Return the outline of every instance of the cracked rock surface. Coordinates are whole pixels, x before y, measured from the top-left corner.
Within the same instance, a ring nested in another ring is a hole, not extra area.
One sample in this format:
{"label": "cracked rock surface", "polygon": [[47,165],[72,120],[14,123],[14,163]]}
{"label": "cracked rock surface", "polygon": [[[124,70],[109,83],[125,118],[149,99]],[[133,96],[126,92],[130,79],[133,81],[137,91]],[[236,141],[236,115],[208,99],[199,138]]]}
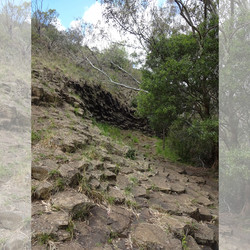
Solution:
{"label": "cracked rock surface", "polygon": [[[147,136],[138,130],[143,121],[135,120],[129,111],[121,114],[123,108],[119,101],[100,89],[98,93],[98,102],[94,102],[91,97],[97,90],[83,84],[70,82],[66,79],[44,73],[45,70],[33,70],[33,95],[32,118],[33,133],[32,150],[33,154],[32,171],[32,249],[39,249],[105,249],[109,250],[116,249],[183,249],[184,245],[190,249],[218,249],[217,222],[218,214],[218,192],[217,181],[208,170],[169,162],[156,154],[155,145],[157,139]],[[104,135],[93,120],[87,115],[88,111],[110,120],[114,124],[116,118],[118,127],[124,118],[129,118],[124,122],[123,127],[130,130],[119,130],[125,141],[120,142]],[[126,154],[132,143],[129,134],[137,137],[139,142],[132,142],[136,153],[135,159],[127,158]],[[41,82],[41,74],[49,83],[49,88]],[[108,99],[115,106],[114,110],[104,101]],[[98,109],[100,104],[103,115],[92,109]],[[91,99],[87,105],[85,101]],[[78,103],[77,109],[73,106]]]}

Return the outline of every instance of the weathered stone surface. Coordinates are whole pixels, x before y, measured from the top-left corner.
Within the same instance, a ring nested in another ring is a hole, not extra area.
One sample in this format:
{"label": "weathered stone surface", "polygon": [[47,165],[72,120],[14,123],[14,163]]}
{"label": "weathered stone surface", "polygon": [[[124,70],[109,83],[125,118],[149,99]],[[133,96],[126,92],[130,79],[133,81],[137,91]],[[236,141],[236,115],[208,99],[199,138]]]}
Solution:
{"label": "weathered stone surface", "polygon": [[166,233],[158,226],[152,224],[146,223],[141,223],[133,230],[132,235],[132,237],[135,245],[143,246],[147,246],[149,245],[154,246],[159,248],[157,249],[169,249],[171,248],[166,248],[170,246],[168,239],[167,241]]}
{"label": "weathered stone surface", "polygon": [[[32,170],[32,191],[36,194],[35,187],[42,185],[42,181],[48,178],[50,170],[59,169],[60,173],[48,179],[53,186],[57,186],[57,178],[63,178],[65,191],[57,193],[55,188],[47,195],[52,198],[45,201],[34,200],[33,213],[33,222],[35,233],[53,233],[55,237],[51,240],[57,249],[92,249],[96,250],[129,249],[139,250],[142,248],[146,250],[181,250],[183,233],[187,232],[187,244],[189,249],[216,249],[217,244],[216,225],[211,222],[205,224],[201,222],[213,220],[216,213],[218,198],[213,179],[208,179],[203,169],[199,169],[189,166],[179,166],[164,159],[156,154],[155,139],[134,131],[127,132],[137,136],[140,143],[133,144],[136,154],[136,159],[132,160],[124,156],[129,147],[119,145],[111,138],[104,136],[102,132],[88,117],[92,117],[99,121],[105,120],[121,127],[132,128],[140,128],[138,121],[133,116],[133,111],[129,109],[116,98],[100,87],[81,82],[72,81],[59,74],[40,69],[48,73],[43,80],[50,82],[51,93],[52,97],[47,96],[48,100],[57,104],[63,100],[63,106],[51,107],[44,103],[41,96],[48,91],[47,86],[37,94],[37,103],[44,106],[33,106],[33,116],[34,128],[38,130],[50,129],[51,135],[48,139],[39,141],[33,145],[33,151],[36,156],[33,167],[41,167]],[[120,131],[125,144],[131,142],[131,138],[126,137],[127,131]],[[83,176],[86,185],[78,185]],[[74,231],[73,241],[69,241],[72,236],[70,230]],[[34,241],[34,249],[39,249],[38,244]],[[40,249],[44,249],[48,246],[43,245]],[[80,118],[84,111],[84,119]],[[45,158],[52,161],[46,163]],[[12,116],[6,118],[10,120]]]}
{"label": "weathered stone surface", "polygon": [[191,235],[189,235],[186,237],[187,247],[188,249],[193,250],[201,250],[200,246],[199,246]]}
{"label": "weathered stone surface", "polygon": [[170,193],[171,191],[171,187],[170,183],[167,183],[167,179],[164,177],[159,176],[155,176],[151,178],[152,186],[153,189],[156,189],[165,193]]}
{"label": "weathered stone surface", "polygon": [[145,163],[144,161],[137,161],[137,166],[134,168],[138,171],[145,172],[149,170],[149,163]]}
{"label": "weathered stone surface", "polygon": [[70,217],[68,213],[62,211],[58,211],[58,212],[45,213],[39,216],[38,216],[36,220],[32,222],[32,230],[36,236],[37,235],[44,233],[50,234],[51,233],[55,233],[60,229],[66,229],[69,223]]}
{"label": "weathered stone surface", "polygon": [[206,221],[211,221],[213,218],[213,216],[207,208],[203,207],[202,207],[198,209],[199,211],[199,220]]}
{"label": "weathered stone surface", "polygon": [[176,193],[179,194],[185,193],[186,189],[184,184],[182,183],[171,183],[171,191]]}
{"label": "weathered stone surface", "polygon": [[118,185],[121,189],[125,189],[130,183],[130,181],[128,177],[124,175],[120,174],[117,176],[117,182],[116,180],[117,187]]}
{"label": "weathered stone surface", "polygon": [[192,219],[188,217],[183,216],[167,215],[167,214],[158,219],[160,220],[160,223],[164,224],[165,229],[166,228],[177,237],[179,238],[182,237],[185,232],[185,230],[187,227],[187,226],[191,225],[192,221]]}
{"label": "weathered stone surface", "polygon": [[38,199],[48,199],[50,196],[52,188],[53,190],[53,185],[50,183],[46,181],[42,182],[41,182],[38,187],[36,187],[35,193],[35,197]]}
{"label": "weathered stone surface", "polygon": [[130,212],[125,208],[121,207],[113,207],[109,215],[108,216],[108,224],[111,228],[112,232],[116,233],[121,237],[126,237],[128,233],[128,231],[131,221],[132,216]]}
{"label": "weathered stone surface", "polygon": [[63,152],[74,153],[78,150],[83,149],[88,145],[89,139],[87,136],[81,135],[77,134],[79,135],[70,134],[66,131],[62,130],[62,131],[57,132],[62,134],[59,136],[55,136],[52,140],[51,142],[56,146],[60,147]]}
{"label": "weathered stone surface", "polygon": [[108,170],[104,170],[102,173],[103,174],[99,177],[103,180],[110,181],[115,181],[116,179],[116,174]]}
{"label": "weathered stone surface", "polygon": [[68,249],[76,250],[80,250],[84,249],[82,245],[81,246],[78,242],[72,241],[68,241],[70,242],[65,242],[57,245],[58,249],[61,250],[70,250]]}
{"label": "weathered stone surface", "polygon": [[213,202],[208,199],[207,197],[201,196],[196,199],[197,203],[205,206],[213,205]]}
{"label": "weathered stone surface", "polygon": [[87,227],[84,225],[79,226],[81,227],[77,227],[77,230],[79,230],[80,234],[77,238],[77,242],[79,243],[81,247],[80,249],[93,249],[96,247],[103,246],[107,243],[110,236],[110,231],[109,231],[104,228],[103,229],[98,227]]}
{"label": "weathered stone surface", "polygon": [[92,160],[91,162],[93,166],[94,169],[99,170],[104,170],[104,163],[100,161],[96,160]]}
{"label": "weathered stone surface", "polygon": [[88,183],[91,189],[98,189],[100,187],[100,183],[97,179],[93,178],[91,178],[91,179]]}
{"label": "weathered stone surface", "polygon": [[204,178],[203,177],[193,176],[189,178],[189,181],[192,182],[199,184],[205,184],[206,182]]}
{"label": "weathered stone surface", "polygon": [[94,170],[96,171],[91,171],[91,176],[90,174],[91,178],[96,178],[94,179],[100,180],[102,175],[103,175],[103,172],[100,170]]}
{"label": "weathered stone surface", "polygon": [[125,202],[125,198],[126,198],[123,191],[122,192],[119,188],[115,187],[111,187],[108,193],[109,196],[114,198],[115,200],[113,201],[117,204],[123,204]]}
{"label": "weathered stone surface", "polygon": [[3,249],[6,250],[15,250],[24,249],[28,249],[29,245],[29,241],[30,239],[26,236],[20,233],[21,234],[16,233],[14,237],[9,239],[6,241]]}
{"label": "weathered stone surface", "polygon": [[57,207],[66,211],[71,212],[73,211],[75,207],[79,206],[83,206],[87,204],[89,204],[89,200],[86,195],[82,194],[72,190],[73,191],[69,190],[68,191],[60,192],[54,195],[52,199],[52,204]]}
{"label": "weathered stone surface", "polygon": [[173,239],[169,239],[169,248],[166,248],[166,250],[168,249],[173,250],[182,250],[183,248],[182,249],[182,244],[180,240],[176,238],[171,238]]}
{"label": "weathered stone surface", "polygon": [[37,180],[41,180],[39,181],[46,179],[48,176],[49,171],[48,170],[45,166],[32,166],[31,170],[32,172],[32,178],[36,179]]}
{"label": "weathered stone surface", "polygon": [[109,163],[105,163],[104,165],[104,169],[106,169],[116,174],[119,172],[119,169],[117,165]]}
{"label": "weathered stone surface", "polygon": [[64,179],[66,184],[72,186],[72,187],[76,187],[79,183],[82,177],[82,175],[77,168],[74,168],[74,164],[72,167],[72,164],[63,164],[59,169],[60,174]]}
{"label": "weathered stone surface", "polygon": [[54,92],[52,92],[49,90],[44,88],[44,86],[36,86],[32,85],[32,104],[37,105],[43,105],[47,106],[49,102],[50,103],[62,103],[60,100],[59,96]]}
{"label": "weathered stone surface", "polygon": [[209,245],[213,243],[214,243],[214,231],[211,229],[205,224],[196,224],[197,226],[194,233],[194,237],[198,244]]}
{"label": "weathered stone surface", "polygon": [[138,197],[149,198],[149,196],[146,189],[140,186],[135,186],[137,187],[133,187],[132,189],[132,193],[136,199],[137,196]]}

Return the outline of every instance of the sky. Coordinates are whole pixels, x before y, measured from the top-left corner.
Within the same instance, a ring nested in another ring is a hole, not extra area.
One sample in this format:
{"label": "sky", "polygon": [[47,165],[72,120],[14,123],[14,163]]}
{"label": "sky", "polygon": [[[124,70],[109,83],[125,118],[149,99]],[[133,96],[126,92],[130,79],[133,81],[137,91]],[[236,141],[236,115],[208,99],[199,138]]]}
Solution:
{"label": "sky", "polygon": [[[89,23],[95,25],[99,24],[97,29],[92,29],[91,32],[85,31],[85,37],[83,43],[87,45],[91,48],[97,48],[100,50],[107,48],[114,42],[126,42],[127,45],[126,50],[129,56],[135,52],[145,58],[145,51],[141,46],[139,42],[133,35],[129,34],[123,35],[116,29],[112,25],[108,25],[105,20],[102,16],[102,11],[104,7],[96,0],[43,0],[43,10],[54,9],[58,12],[59,16],[57,20],[54,24],[59,31],[65,30],[68,28],[74,28],[78,26],[79,22],[75,21],[78,17],[85,23]],[[166,0],[151,0],[151,4],[161,5]],[[142,17],[149,22],[150,16],[148,10],[148,17],[146,12],[142,13]],[[100,35],[100,28],[105,31],[107,39],[101,36]],[[132,48],[133,46],[138,48],[136,49]]]}
{"label": "sky", "polygon": [[43,0],[43,8],[46,9],[56,9],[56,10],[59,14],[59,19],[63,27],[68,28],[69,28],[72,21],[77,18],[82,18],[87,9],[91,7],[91,5],[95,4],[97,0],[47,0]]}

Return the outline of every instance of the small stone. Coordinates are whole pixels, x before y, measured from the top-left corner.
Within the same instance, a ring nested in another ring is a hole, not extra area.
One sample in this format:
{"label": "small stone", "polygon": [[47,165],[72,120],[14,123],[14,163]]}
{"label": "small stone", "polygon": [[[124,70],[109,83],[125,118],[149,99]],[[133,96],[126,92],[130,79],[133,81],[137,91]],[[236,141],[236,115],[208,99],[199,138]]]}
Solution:
{"label": "small stone", "polygon": [[201,250],[201,249],[200,247],[191,235],[188,235],[186,238],[187,245],[187,249],[194,250]]}
{"label": "small stone", "polygon": [[35,197],[38,199],[48,199],[50,197],[51,191],[53,187],[54,186],[50,183],[46,181],[41,183],[40,183],[36,189],[35,192]]}
{"label": "small stone", "polygon": [[197,229],[196,227],[194,234],[194,237],[198,244],[208,245],[214,243],[214,231],[207,226],[208,225],[202,224],[196,224]]}
{"label": "small stone", "polygon": [[48,173],[49,173],[45,166],[32,166],[32,178],[36,179],[37,180],[41,180],[39,181],[46,179],[48,177]]}
{"label": "small stone", "polygon": [[108,194],[109,196],[114,198],[115,200],[113,201],[117,204],[123,204],[125,201],[125,197],[124,192],[119,189],[116,187],[111,187]]}
{"label": "small stone", "polygon": [[82,176],[77,168],[75,168],[69,164],[63,164],[59,169],[60,175],[61,173],[62,178],[64,178],[66,184],[68,184],[70,186],[74,187],[78,185],[80,180],[81,180]]}
{"label": "small stone", "polygon": [[54,206],[64,210],[68,212],[74,212],[74,208],[79,207],[83,207],[87,204],[89,204],[89,200],[86,195],[73,191],[69,190],[71,191],[66,191],[55,194],[52,200],[52,203]]}
{"label": "small stone", "polygon": [[171,191],[176,193],[179,194],[185,193],[186,189],[185,190],[185,185],[183,184],[175,183],[171,183]]}
{"label": "small stone", "polygon": [[[145,223],[140,223],[135,229],[132,233],[132,238],[134,239],[134,243],[137,245],[142,246],[140,245],[145,246],[150,245],[156,248],[150,248],[153,249],[159,249],[156,247],[170,247],[169,241],[167,240],[166,233],[158,226],[153,224]],[[170,248],[165,248],[168,249],[172,249]]]}
{"label": "small stone", "polygon": [[213,219],[213,215],[211,215],[210,211],[206,208],[205,207],[201,207],[200,209],[199,207],[199,219],[203,221],[211,221]]}
{"label": "small stone", "polygon": [[207,198],[203,196],[201,196],[197,198],[196,201],[197,203],[202,205],[207,206],[213,205],[213,202],[211,201]]}

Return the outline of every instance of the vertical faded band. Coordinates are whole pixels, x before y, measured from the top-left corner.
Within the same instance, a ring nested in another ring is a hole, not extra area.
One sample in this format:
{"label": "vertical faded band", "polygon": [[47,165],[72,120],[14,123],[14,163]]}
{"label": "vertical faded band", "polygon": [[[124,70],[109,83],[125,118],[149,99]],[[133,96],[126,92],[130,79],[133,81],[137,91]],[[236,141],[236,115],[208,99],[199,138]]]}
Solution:
{"label": "vertical faded band", "polygon": [[220,3],[220,32],[219,36],[220,44],[220,100],[220,148],[220,211],[219,215],[220,221],[220,249],[249,249],[250,243],[249,233],[250,231],[250,131],[250,73],[249,69],[250,53],[250,42],[249,38],[250,30],[250,9],[249,0],[242,0],[238,1],[232,0],[222,0]]}
{"label": "vertical faded band", "polygon": [[0,3],[0,100],[0,197],[0,249],[30,249],[30,229],[31,207],[30,167],[31,157],[30,135],[31,107],[30,97],[31,77],[31,32],[30,9],[30,2],[10,0],[1,0]]}

